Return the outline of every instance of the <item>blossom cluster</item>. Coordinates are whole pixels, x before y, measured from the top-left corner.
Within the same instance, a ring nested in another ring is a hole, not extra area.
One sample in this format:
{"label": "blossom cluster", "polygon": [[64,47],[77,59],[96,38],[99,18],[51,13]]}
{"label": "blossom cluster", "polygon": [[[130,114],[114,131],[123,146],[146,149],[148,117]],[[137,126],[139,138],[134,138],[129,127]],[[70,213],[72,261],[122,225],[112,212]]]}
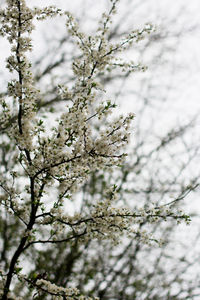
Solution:
{"label": "blossom cluster", "polygon": [[98,298],[92,298],[81,295],[80,296],[80,291],[79,291],[75,288],[66,288],[60,287],[54,284],[53,284],[49,281],[42,279],[38,279],[35,284],[36,288],[45,290],[50,294],[53,296],[52,300],[61,300],[64,298],[62,297],[67,297],[68,300],[98,300]]}
{"label": "blossom cluster", "polygon": [[[71,216],[65,204],[67,200],[72,200],[80,186],[89,180],[92,172],[120,167],[126,157],[125,148],[130,139],[132,121],[134,117],[133,113],[123,116],[114,117],[112,113],[117,104],[106,98],[104,87],[101,86],[99,77],[102,72],[110,72],[116,68],[129,72],[145,70],[145,67],[133,62],[124,62],[117,55],[139,41],[154,29],[151,25],[147,25],[142,29],[133,31],[119,42],[114,44],[109,41],[108,34],[111,18],[116,9],[117,0],[111,1],[111,7],[109,12],[103,15],[97,31],[94,35],[87,35],[81,32],[77,22],[69,12],[63,12],[59,9],[52,7],[30,9],[26,4],[26,0],[7,0],[7,7],[0,11],[0,34],[6,37],[11,45],[11,54],[7,59],[7,67],[10,73],[14,73],[13,78],[8,84],[6,99],[1,99],[2,109],[1,113],[0,128],[5,134],[10,143],[14,144],[12,160],[14,168],[7,168],[3,181],[0,177],[0,186],[2,190],[0,196],[0,203],[6,211],[10,213],[14,219],[22,223],[23,228],[17,238],[18,246],[13,255],[3,287],[0,286],[4,299],[8,299],[12,280],[21,256],[32,245],[36,244],[67,243],[72,240],[85,242],[96,238],[113,240],[115,244],[120,240],[120,236],[125,230],[129,234],[139,235],[142,240],[150,240],[149,235],[144,232],[138,230],[137,225],[145,221],[156,222],[161,218],[166,219],[170,217],[177,219],[185,219],[183,213],[177,216],[165,207],[133,212],[123,207],[116,207],[117,193],[116,186],[104,192],[103,199],[95,203],[90,203],[87,213],[75,213]],[[32,40],[30,35],[34,28],[32,19],[43,20],[47,18],[61,15],[67,18],[66,24],[69,34],[75,39],[80,55],[72,61],[72,68],[75,80],[70,87],[59,85],[58,92],[63,99],[68,99],[69,103],[63,110],[54,126],[50,128],[46,125],[38,110],[37,101],[40,92],[35,86],[31,63],[27,58],[26,52],[32,50]],[[39,292],[50,294],[54,299],[91,299],[81,295],[77,289],[61,287],[43,278],[33,281],[21,277],[17,274],[18,278],[31,285]],[[9,296],[12,299],[18,299],[13,296]]]}

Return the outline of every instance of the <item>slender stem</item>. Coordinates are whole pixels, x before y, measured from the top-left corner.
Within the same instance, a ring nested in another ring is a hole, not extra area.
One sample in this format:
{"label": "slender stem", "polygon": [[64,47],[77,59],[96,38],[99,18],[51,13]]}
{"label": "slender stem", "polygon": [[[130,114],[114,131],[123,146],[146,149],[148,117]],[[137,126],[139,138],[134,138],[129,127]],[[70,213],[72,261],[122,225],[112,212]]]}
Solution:
{"label": "slender stem", "polygon": [[[4,292],[1,300],[6,300],[9,298],[7,298],[11,283],[14,274],[16,263],[17,265],[18,259],[22,253],[25,249],[25,245],[28,238],[28,235],[22,237],[18,247],[13,256],[11,260],[10,266],[8,271],[6,283],[4,288]],[[34,178],[31,177],[30,179],[31,195],[31,211],[29,223],[28,223],[26,231],[30,231],[33,227],[35,223],[37,208],[39,206],[35,205],[35,199],[34,182]]]}
{"label": "slender stem", "polygon": [[23,251],[24,247],[25,244],[28,237],[26,236],[22,238],[20,243],[12,258],[10,265],[9,271],[7,275],[7,278],[6,283],[4,288],[4,292],[2,298],[0,299],[4,300],[7,300],[7,296],[9,291],[10,286],[14,272],[15,266],[19,257]]}
{"label": "slender stem", "polygon": [[23,77],[21,69],[21,65],[20,50],[20,46],[21,28],[22,24],[21,19],[21,5],[20,0],[18,2],[18,14],[19,12],[18,19],[18,39],[16,51],[16,55],[18,64],[18,78],[21,88],[21,92],[19,98],[19,104],[18,121],[18,125],[20,134],[22,134],[23,133],[22,128],[22,116],[23,112],[22,105],[22,89]]}

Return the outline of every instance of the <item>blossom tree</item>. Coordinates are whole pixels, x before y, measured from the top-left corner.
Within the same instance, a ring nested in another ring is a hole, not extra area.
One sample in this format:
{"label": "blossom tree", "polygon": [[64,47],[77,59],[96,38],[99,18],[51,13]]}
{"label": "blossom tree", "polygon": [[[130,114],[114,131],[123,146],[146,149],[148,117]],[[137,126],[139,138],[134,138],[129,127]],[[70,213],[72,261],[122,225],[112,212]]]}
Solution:
{"label": "blossom tree", "polygon": [[[153,234],[143,229],[143,224],[155,224],[170,220],[178,221],[182,220],[189,221],[189,217],[172,205],[177,199],[164,205],[153,203],[132,210],[119,200],[123,197],[122,188],[107,178],[122,171],[126,165],[126,146],[130,138],[131,126],[134,115],[131,113],[126,116],[118,115],[115,103],[107,99],[103,77],[112,76],[112,72],[127,72],[144,71],[145,67],[138,63],[124,61],[120,55],[153,31],[153,26],[148,24],[121,37],[119,41],[110,42],[110,25],[112,17],[116,10],[117,0],[110,1],[110,10],[103,14],[94,33],[89,35],[83,33],[71,13],[51,6],[43,8],[29,8],[24,0],[7,0],[5,6],[0,12],[1,25],[0,34],[8,39],[11,46],[11,53],[7,59],[7,65],[11,78],[7,85],[7,92],[1,99],[1,117],[0,121],[2,162],[0,168],[0,196],[1,212],[0,216],[2,252],[1,250],[0,291],[1,299],[95,299],[98,295],[102,300],[106,291],[106,286],[97,292],[94,288],[87,287],[89,281],[94,278],[92,265],[97,263],[91,247],[99,245],[106,252],[107,246],[114,247],[123,238],[137,241],[135,254],[143,243],[159,242]],[[65,18],[68,33],[77,49],[77,54],[72,56],[70,73],[73,77],[68,85],[61,83],[56,86],[57,97],[68,104],[57,113],[48,109],[48,105],[42,105],[42,93],[36,83],[37,76],[27,53],[33,49],[31,35],[34,28],[33,21],[41,21],[53,17]],[[97,264],[99,274],[98,283],[104,285],[104,273]],[[73,210],[70,205],[72,201],[78,206]],[[85,260],[79,260],[83,253]]]}

